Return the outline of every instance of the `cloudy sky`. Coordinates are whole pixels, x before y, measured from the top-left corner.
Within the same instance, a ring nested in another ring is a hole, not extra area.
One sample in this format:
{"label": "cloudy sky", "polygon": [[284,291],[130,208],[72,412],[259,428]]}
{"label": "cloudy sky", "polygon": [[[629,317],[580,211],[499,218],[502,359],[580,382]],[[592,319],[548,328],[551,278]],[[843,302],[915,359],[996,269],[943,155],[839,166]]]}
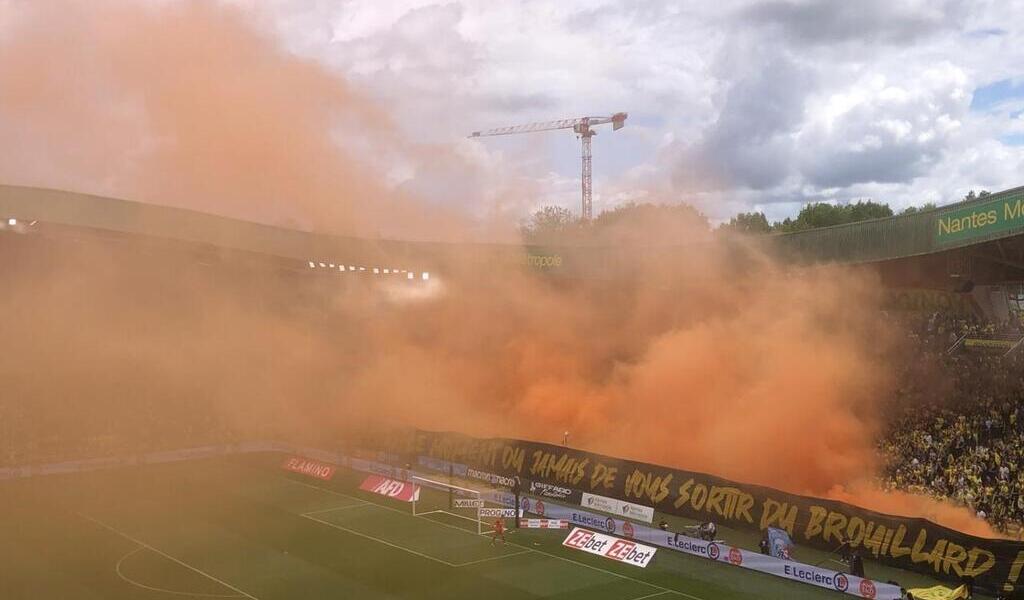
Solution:
{"label": "cloudy sky", "polygon": [[[627,110],[628,125],[619,132],[603,131],[594,140],[595,210],[632,199],[681,200],[694,203],[716,220],[742,210],[764,210],[772,219],[794,214],[804,201],[872,198],[900,207],[927,202],[948,203],[972,189],[1000,190],[1024,183],[1024,2],[1008,0],[717,1],[713,2],[530,0],[517,2],[485,0],[355,0],[339,1],[280,0],[259,5],[268,23],[292,51],[328,64],[392,111],[408,134],[424,141],[453,144],[482,171],[481,193],[529,181],[519,211],[550,202],[577,209],[579,192],[579,143],[569,131],[480,140],[462,138],[476,129]],[[459,183],[416,178],[429,195]]]}

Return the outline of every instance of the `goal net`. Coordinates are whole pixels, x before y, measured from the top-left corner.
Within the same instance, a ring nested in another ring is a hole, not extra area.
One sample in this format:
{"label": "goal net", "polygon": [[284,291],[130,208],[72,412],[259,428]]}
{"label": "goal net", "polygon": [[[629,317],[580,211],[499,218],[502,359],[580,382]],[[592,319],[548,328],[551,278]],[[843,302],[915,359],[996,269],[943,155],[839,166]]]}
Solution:
{"label": "goal net", "polygon": [[460,521],[459,527],[474,530],[479,534],[490,532],[496,519],[514,519],[517,511],[501,503],[492,490],[471,488],[420,476],[412,476],[410,481],[424,489],[434,490],[434,493],[425,493],[412,502],[413,514],[417,516],[438,515],[438,518],[456,519]]}

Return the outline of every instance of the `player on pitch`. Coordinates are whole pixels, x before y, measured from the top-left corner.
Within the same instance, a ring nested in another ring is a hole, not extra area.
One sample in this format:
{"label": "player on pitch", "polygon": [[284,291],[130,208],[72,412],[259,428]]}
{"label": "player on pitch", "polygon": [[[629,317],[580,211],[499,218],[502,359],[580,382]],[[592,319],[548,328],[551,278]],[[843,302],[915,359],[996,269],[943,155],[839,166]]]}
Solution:
{"label": "player on pitch", "polygon": [[505,535],[504,533],[505,527],[503,519],[499,517],[495,520],[494,525],[494,530],[492,536],[492,540],[491,545],[493,546],[496,542],[499,537],[504,545],[506,542]]}

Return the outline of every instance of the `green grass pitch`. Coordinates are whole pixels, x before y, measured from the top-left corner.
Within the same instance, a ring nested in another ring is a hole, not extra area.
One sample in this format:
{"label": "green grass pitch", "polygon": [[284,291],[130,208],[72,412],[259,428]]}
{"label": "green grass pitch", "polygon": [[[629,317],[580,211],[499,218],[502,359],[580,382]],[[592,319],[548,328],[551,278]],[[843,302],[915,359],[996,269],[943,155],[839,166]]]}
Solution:
{"label": "green grass pitch", "polygon": [[[488,599],[633,600],[660,599],[721,600],[759,598],[839,600],[848,596],[660,549],[648,568],[642,569],[561,547],[566,530],[510,530],[507,544],[492,545],[489,535],[476,535],[476,522],[443,513],[413,516],[409,505],[357,490],[364,475],[340,469],[332,481],[323,482],[281,470],[282,455],[265,454],[28,479],[0,483],[0,599],[149,600],[235,598],[254,600],[340,599],[381,600],[415,599],[478,600]],[[447,507],[447,494],[424,489],[423,504]],[[913,585],[933,583],[901,572],[894,574]],[[743,544],[745,534],[726,531],[726,539]],[[811,562],[828,556],[810,554],[800,559]]]}

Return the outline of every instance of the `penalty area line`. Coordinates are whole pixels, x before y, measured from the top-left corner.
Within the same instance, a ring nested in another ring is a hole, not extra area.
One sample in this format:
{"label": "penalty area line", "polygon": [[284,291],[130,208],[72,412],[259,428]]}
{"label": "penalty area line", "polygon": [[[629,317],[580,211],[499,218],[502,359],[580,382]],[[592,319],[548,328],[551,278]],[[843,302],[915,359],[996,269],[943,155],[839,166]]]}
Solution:
{"label": "penalty area line", "polygon": [[523,555],[524,554],[533,553],[533,549],[527,549],[516,552],[509,553],[467,562],[461,563],[456,566],[461,567],[465,567],[487,562],[499,560],[510,557]]}
{"label": "penalty area line", "polygon": [[311,511],[303,514],[300,516],[304,516],[329,513],[349,509],[357,508],[365,506],[372,506],[375,504],[368,502],[364,502],[359,504],[353,504],[319,510]]}
{"label": "penalty area line", "polygon": [[129,558],[142,551],[148,549],[142,546],[138,546],[120,559],[115,566],[115,572],[125,582],[140,588],[161,593],[196,598],[242,598],[243,596],[237,593],[231,594],[215,594],[192,592],[185,592],[150,586],[134,580],[125,575],[122,571],[122,564]]}
{"label": "penalty area line", "polygon": [[[673,589],[661,586],[568,558],[508,541],[509,546],[514,546],[556,559],[610,575],[618,578],[627,580],[647,586],[654,589],[660,590],[659,594],[670,593],[694,600],[707,600],[704,598]],[[366,501],[356,497],[311,484],[291,479],[286,477],[281,477],[284,481],[314,489],[341,497],[359,501]],[[420,518],[411,513],[377,503],[378,502],[366,502],[381,509],[415,518]],[[476,533],[440,522],[434,519],[424,519],[439,525],[477,537]],[[341,529],[333,524],[321,521],[325,524]],[[320,521],[312,517],[305,517],[312,520]],[[408,551],[407,549],[396,546],[397,548]],[[440,560],[431,557],[432,560]]]}
{"label": "penalty area line", "polygon": [[[674,589],[668,588],[642,580],[620,574],[610,570],[601,568],[568,558],[540,550],[532,549],[536,553],[544,555],[560,560],[614,576],[618,578],[627,580],[660,590],[658,593],[640,597],[647,598],[663,594],[670,593],[678,595],[694,600],[706,600],[703,598],[689,594]],[[530,549],[512,542],[508,542],[511,545],[523,548]]]}
{"label": "penalty area line", "polygon": [[322,520],[312,516],[312,513],[306,513],[299,516],[345,532],[352,534],[420,557],[440,563],[453,568],[458,568],[475,565],[477,564],[525,554],[534,552],[534,550],[527,548],[517,552],[507,553],[482,559],[459,563],[453,563],[376,537],[365,533],[353,530],[331,522]]}
{"label": "penalty area line", "polygon": [[326,521],[319,519],[308,514],[303,514],[302,517],[350,534],[358,536],[402,551],[433,561],[443,564],[450,567],[458,567],[460,565],[446,561],[442,559],[422,553],[388,541],[360,532]]}
{"label": "penalty area line", "polygon": [[455,531],[459,531],[465,534],[476,536],[478,535],[475,531],[471,531],[420,515],[415,515],[408,511],[401,510],[375,502],[368,501],[346,494],[304,482],[291,479],[286,477],[282,477],[283,481],[302,486],[340,497],[361,502],[365,502],[365,504],[411,518],[424,520]]}
{"label": "penalty area line", "polygon": [[661,591],[650,594],[636,598],[630,600],[645,600],[659,596],[669,593],[672,593],[672,590],[664,590],[666,591]]}
{"label": "penalty area line", "polygon": [[75,513],[82,518],[89,521],[138,545],[164,557],[192,571],[200,574],[236,592],[242,596],[251,600],[259,600],[259,599],[231,584],[166,553],[119,530],[97,519],[82,513]]}

